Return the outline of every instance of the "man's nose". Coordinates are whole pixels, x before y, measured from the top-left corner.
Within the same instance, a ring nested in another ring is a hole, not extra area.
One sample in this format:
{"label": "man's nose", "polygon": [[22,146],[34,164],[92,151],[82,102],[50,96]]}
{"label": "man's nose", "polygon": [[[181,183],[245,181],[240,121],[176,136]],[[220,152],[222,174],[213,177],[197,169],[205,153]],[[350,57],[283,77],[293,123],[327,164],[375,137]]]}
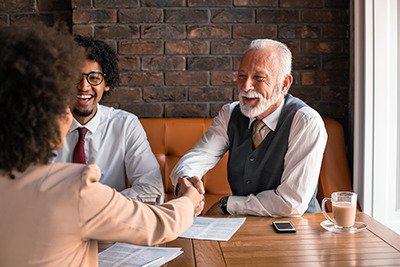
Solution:
{"label": "man's nose", "polygon": [[82,76],[82,80],[77,84],[77,88],[82,90],[86,90],[86,89],[90,88],[91,85],[88,82],[86,78],[87,77]]}
{"label": "man's nose", "polygon": [[245,80],[240,83],[239,84],[239,89],[245,92],[247,92],[254,89],[253,80],[249,75]]}

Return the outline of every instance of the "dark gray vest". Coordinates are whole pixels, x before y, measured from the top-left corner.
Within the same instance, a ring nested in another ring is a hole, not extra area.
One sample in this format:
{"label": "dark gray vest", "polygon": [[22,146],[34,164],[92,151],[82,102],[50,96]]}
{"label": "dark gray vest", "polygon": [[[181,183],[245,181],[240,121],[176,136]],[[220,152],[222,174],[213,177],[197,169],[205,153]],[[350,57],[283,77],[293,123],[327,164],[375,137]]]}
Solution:
{"label": "dark gray vest", "polygon": [[[228,179],[233,195],[244,196],[251,194],[257,194],[262,191],[275,189],[280,185],[284,164],[284,158],[288,148],[288,140],[292,121],[296,112],[301,108],[308,105],[299,99],[287,94],[285,100],[275,131],[270,131],[258,147],[254,151],[252,147],[252,128],[248,129],[249,119],[241,113],[239,104],[232,111],[228,126],[229,148],[228,171]],[[306,212],[313,213],[322,212],[316,198],[317,187]]]}

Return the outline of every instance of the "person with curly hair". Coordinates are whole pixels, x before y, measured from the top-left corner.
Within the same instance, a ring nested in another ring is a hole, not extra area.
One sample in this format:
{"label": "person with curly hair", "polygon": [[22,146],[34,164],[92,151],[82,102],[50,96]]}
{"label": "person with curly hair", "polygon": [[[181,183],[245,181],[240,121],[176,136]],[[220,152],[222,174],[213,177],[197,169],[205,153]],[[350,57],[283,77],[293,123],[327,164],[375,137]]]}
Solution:
{"label": "person with curly hair", "polygon": [[[104,42],[90,37],[77,36],[75,39],[78,45],[86,49],[86,59],[81,70],[81,78],[75,86],[76,92],[72,100],[71,108],[74,118],[71,128],[67,135],[63,149],[57,151],[56,162],[72,162],[88,164],[95,163],[100,167],[102,175],[100,182],[112,187],[129,197],[152,203],[163,203],[164,191],[159,165],[151,149],[145,132],[140,122],[136,116],[128,112],[99,104],[103,95],[111,90],[118,84],[119,80],[117,57],[113,49]],[[125,178],[131,187],[127,188]]]}
{"label": "person with curly hair", "polygon": [[126,197],[106,185],[100,183],[101,171],[97,166],[71,163],[49,163],[49,158],[53,156],[53,151],[63,145],[63,141],[70,128],[73,118],[69,108],[72,90],[83,62],[84,52],[82,48],[77,47],[73,39],[68,33],[60,32],[53,28],[35,25],[35,29],[27,27],[10,27],[0,29],[0,143],[0,215],[0,266],[97,266],[98,252],[97,240],[116,241],[144,245],[153,245],[173,240],[192,224],[194,215],[201,211],[196,209],[203,198],[191,184],[183,181],[181,186],[187,189],[183,197],[168,202],[158,206],[146,204]]}

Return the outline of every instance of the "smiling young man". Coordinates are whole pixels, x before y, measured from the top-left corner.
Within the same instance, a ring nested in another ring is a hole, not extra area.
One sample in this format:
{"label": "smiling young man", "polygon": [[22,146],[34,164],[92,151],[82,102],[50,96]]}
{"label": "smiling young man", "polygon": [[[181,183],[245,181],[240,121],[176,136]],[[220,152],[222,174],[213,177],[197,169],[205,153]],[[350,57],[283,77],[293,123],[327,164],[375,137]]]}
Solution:
{"label": "smiling young man", "polygon": [[[101,169],[101,182],[110,186],[130,197],[144,201],[162,203],[164,194],[162,179],[158,163],[150,148],[144,129],[135,115],[121,110],[108,107],[99,104],[103,94],[112,89],[119,81],[117,58],[113,49],[102,41],[96,40],[90,37],[77,36],[75,40],[79,46],[85,47],[86,53],[86,59],[81,69],[81,77],[77,78],[76,93],[71,102],[71,109],[74,119],[65,141],[64,149],[57,151],[56,162],[72,162],[86,164],[96,163]],[[126,189],[125,176],[129,179],[132,187]]]}
{"label": "smiling young man", "polygon": [[182,157],[171,173],[172,183],[176,184],[179,179],[187,179],[194,184],[200,193],[205,193],[201,177],[218,162],[225,153],[229,149],[228,172],[228,179],[233,195],[224,197],[210,209],[208,213],[248,214],[262,216],[300,216],[305,212],[320,212],[320,207],[316,199],[317,187],[320,168],[327,137],[323,121],[318,113],[299,99],[287,93],[294,79],[291,74],[291,53],[285,44],[269,39],[259,39],[252,42],[242,58],[237,77],[237,86],[239,94],[239,102],[224,105],[206,133],[189,152]]}

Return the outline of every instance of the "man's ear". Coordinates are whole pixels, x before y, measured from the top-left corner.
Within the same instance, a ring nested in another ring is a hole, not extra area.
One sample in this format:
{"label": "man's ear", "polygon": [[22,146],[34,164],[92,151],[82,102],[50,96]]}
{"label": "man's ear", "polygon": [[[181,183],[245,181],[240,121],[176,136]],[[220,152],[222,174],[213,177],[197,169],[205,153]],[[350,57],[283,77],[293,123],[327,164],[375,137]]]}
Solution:
{"label": "man's ear", "polygon": [[281,91],[283,94],[287,94],[288,90],[289,91],[291,84],[292,86],[293,80],[293,76],[289,74],[290,75],[286,75],[285,80],[284,78]]}
{"label": "man's ear", "polygon": [[105,91],[109,91],[110,89],[109,85],[108,87],[107,85],[105,88]]}

